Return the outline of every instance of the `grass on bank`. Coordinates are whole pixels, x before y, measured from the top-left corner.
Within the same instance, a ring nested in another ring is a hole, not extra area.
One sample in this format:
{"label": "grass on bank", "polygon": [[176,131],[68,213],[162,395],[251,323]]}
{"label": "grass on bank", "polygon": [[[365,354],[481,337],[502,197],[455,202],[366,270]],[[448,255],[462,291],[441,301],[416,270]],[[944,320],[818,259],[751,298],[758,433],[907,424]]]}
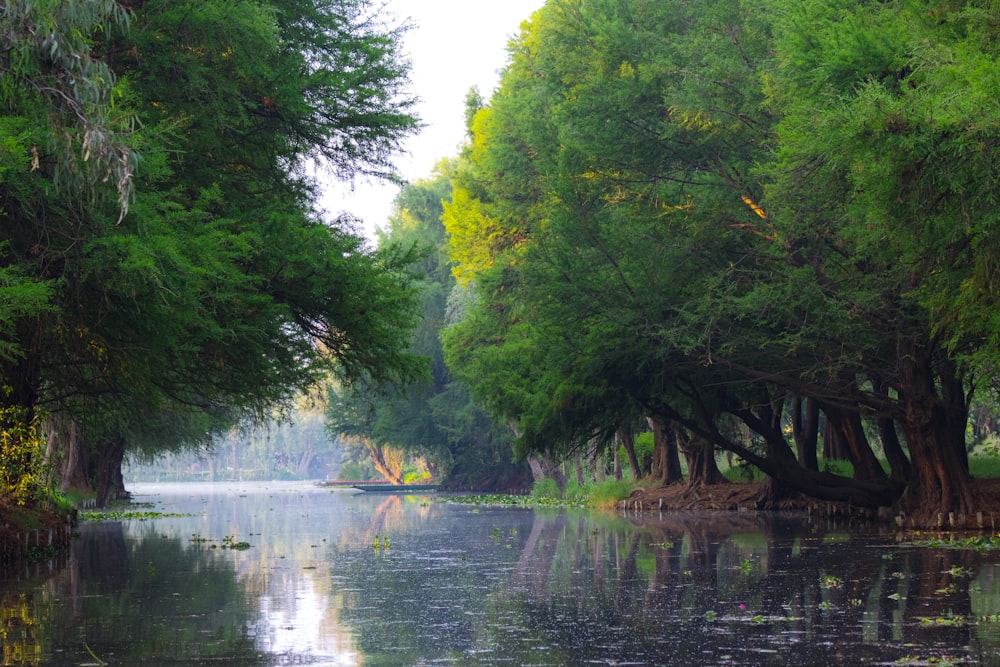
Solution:
{"label": "grass on bank", "polygon": [[629,496],[634,489],[649,487],[649,482],[630,480],[608,480],[604,482],[590,482],[581,486],[574,480],[568,482],[565,492],[560,492],[555,480],[546,479],[534,484],[531,494],[527,496],[503,494],[481,494],[465,496],[448,496],[445,501],[471,505],[535,508],[539,507],[570,507],[600,509],[613,509],[619,501]]}

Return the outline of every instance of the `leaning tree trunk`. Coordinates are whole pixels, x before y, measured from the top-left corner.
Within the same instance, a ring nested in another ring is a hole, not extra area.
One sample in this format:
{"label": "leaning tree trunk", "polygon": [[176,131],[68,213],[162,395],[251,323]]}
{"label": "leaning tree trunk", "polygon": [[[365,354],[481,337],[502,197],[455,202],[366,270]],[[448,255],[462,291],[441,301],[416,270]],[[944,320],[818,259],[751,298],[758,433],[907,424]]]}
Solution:
{"label": "leaning tree trunk", "polygon": [[[759,407],[760,417],[748,408],[735,409],[731,412],[764,438],[766,455],[762,456],[744,448],[729,444],[733,451],[762,470],[771,478],[764,486],[765,492],[760,499],[760,505],[766,507],[795,491],[818,499],[848,503],[861,507],[875,508],[891,505],[898,497],[901,490],[887,480],[870,480],[854,479],[829,473],[806,470],[797,461],[780,428],[780,422],[769,405]],[[728,446],[723,441],[720,446]]]}
{"label": "leaning tree trunk", "polygon": [[615,432],[616,451],[618,447],[624,448],[630,469],[635,480],[640,479],[642,475],[635,449],[635,438],[633,430],[630,426],[622,426]]}
{"label": "leaning tree trunk", "polygon": [[539,482],[545,479],[553,479],[561,492],[565,491],[567,481],[564,473],[560,465],[547,453],[528,455],[527,460],[532,473],[534,482]]}
{"label": "leaning tree trunk", "polygon": [[367,438],[363,438],[363,443],[369,453],[370,458],[375,468],[385,479],[394,484],[403,484],[402,470],[403,466],[402,453],[380,445]]}
{"label": "leaning tree trunk", "polygon": [[[911,477],[911,468],[910,461],[903,449],[896,426],[895,420],[891,417],[883,414],[875,418],[883,451],[890,468],[890,477],[894,482],[904,483]],[[890,403],[889,388],[887,383],[878,378],[872,378],[872,384],[875,392],[885,403]]]}
{"label": "leaning tree trunk", "polygon": [[887,418],[878,418],[877,423],[883,449],[890,467],[890,478],[896,481],[904,481],[910,478],[911,472],[910,462],[902,448],[894,420]]}
{"label": "leaning tree trunk", "polygon": [[597,437],[592,437],[588,444],[588,457],[594,480],[600,484],[606,481],[607,468],[604,454],[601,447],[598,442]]}
{"label": "leaning tree trunk", "polygon": [[854,468],[854,478],[863,481],[881,481],[887,479],[885,472],[871,448],[863,429],[860,414],[856,411],[840,410],[834,409],[829,406],[822,406],[828,424],[835,432],[845,446],[848,457]]}
{"label": "leaning tree trunk", "polygon": [[825,461],[846,461],[850,459],[849,451],[846,443],[842,435],[831,420],[825,420],[823,443],[823,451],[822,456]]}

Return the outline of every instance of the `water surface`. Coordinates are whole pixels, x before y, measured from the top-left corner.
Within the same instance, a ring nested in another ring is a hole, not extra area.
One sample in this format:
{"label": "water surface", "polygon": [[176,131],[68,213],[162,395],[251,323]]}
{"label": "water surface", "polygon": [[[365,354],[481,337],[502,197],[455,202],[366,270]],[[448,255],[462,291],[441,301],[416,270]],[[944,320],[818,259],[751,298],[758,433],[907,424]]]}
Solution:
{"label": "water surface", "polygon": [[83,524],[70,552],[62,561],[7,573],[0,585],[1,665],[264,665],[686,665],[941,664],[1000,664],[1000,570],[996,553],[922,548],[886,529],[745,514],[627,516],[583,511],[477,507],[446,502],[446,497],[366,494],[324,489],[301,483],[223,485],[134,485],[135,499],[157,512],[184,516]]}

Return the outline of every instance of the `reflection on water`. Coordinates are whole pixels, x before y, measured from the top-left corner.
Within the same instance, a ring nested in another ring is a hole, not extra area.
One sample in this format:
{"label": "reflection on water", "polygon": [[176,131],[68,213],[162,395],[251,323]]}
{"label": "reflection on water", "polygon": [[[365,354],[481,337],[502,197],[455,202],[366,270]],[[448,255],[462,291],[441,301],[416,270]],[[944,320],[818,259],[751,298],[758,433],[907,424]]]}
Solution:
{"label": "reflection on water", "polygon": [[[1000,571],[995,554],[918,548],[896,540],[894,533],[732,514],[625,517],[587,512],[481,508],[445,503],[441,497],[355,494],[298,484],[137,486],[137,500],[155,503],[155,510],[187,515],[142,521],[85,524],[61,566],[9,573],[0,590],[0,665],[195,665],[602,665],[699,665],[924,664],[943,659],[958,663],[1000,664]],[[241,541],[250,542],[248,550],[224,548]]]}

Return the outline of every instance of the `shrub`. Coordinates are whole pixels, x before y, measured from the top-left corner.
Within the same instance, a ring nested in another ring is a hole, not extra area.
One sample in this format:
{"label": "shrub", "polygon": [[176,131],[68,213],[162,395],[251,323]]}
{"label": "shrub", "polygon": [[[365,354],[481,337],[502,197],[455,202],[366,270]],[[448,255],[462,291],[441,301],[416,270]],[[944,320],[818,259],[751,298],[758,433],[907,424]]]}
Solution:
{"label": "shrub", "polygon": [[345,463],[338,473],[337,479],[347,481],[354,481],[365,480],[373,477],[374,470],[370,466],[363,463]]}
{"label": "shrub", "polygon": [[635,486],[632,482],[624,480],[611,480],[590,485],[589,504],[595,507],[613,507],[621,500],[627,498]]}
{"label": "shrub", "polygon": [[532,497],[536,498],[557,499],[562,499],[562,494],[555,480],[547,478],[542,480],[535,482],[532,488]]}
{"label": "shrub", "polygon": [[43,473],[44,443],[40,438],[36,424],[25,420],[25,409],[16,407],[0,408],[0,494],[12,499],[18,506],[37,502],[48,496]]}
{"label": "shrub", "polygon": [[575,479],[568,482],[564,494],[565,499],[570,500],[584,500],[588,499],[590,494],[592,485],[590,484],[579,485]]}

